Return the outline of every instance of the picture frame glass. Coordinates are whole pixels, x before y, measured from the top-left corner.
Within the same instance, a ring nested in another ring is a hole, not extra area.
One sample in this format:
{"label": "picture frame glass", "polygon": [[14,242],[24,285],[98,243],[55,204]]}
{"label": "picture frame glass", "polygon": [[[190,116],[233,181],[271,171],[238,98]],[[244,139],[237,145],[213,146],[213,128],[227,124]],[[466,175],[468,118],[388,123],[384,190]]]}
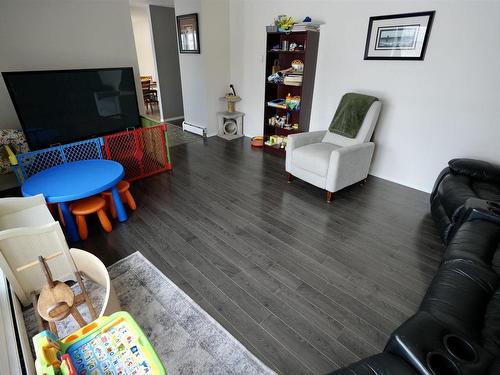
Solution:
{"label": "picture frame glass", "polygon": [[375,17],[370,20],[369,34],[365,52],[365,59],[422,59],[425,52],[425,46],[432,20],[432,13],[423,13],[419,15],[412,15],[397,17],[393,16],[381,17]]}
{"label": "picture frame glass", "polygon": [[179,47],[181,53],[199,53],[199,46],[198,25],[196,13],[191,15],[181,16],[177,16],[178,29]]}

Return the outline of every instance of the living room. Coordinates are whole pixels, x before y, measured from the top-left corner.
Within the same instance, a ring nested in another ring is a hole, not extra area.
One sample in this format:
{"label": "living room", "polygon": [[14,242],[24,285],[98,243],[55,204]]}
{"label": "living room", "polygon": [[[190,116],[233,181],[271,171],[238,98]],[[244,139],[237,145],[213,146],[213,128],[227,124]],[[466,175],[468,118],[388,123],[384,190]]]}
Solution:
{"label": "living room", "polygon": [[[2,165],[0,179],[0,343],[0,373],[66,374],[96,371],[115,373],[174,373],[459,374],[500,374],[498,314],[500,307],[497,251],[500,247],[500,165],[497,91],[500,86],[497,39],[500,22],[499,1],[185,0],[1,0],[0,5],[0,133],[2,140]],[[77,361],[87,343],[122,329],[135,338],[131,371],[95,356],[94,365]],[[93,85],[96,77],[106,82],[86,99],[96,103],[102,129],[92,128],[82,103],[70,101]],[[168,47],[156,37],[165,31],[153,12],[168,8],[171,35]],[[151,38],[151,63],[145,67],[138,37]],[[164,77],[178,61],[180,89]],[[183,110],[170,116],[167,107],[177,99]],[[46,97],[33,85],[41,85],[51,78]],[[144,18],[141,26],[133,19],[139,12]]]}

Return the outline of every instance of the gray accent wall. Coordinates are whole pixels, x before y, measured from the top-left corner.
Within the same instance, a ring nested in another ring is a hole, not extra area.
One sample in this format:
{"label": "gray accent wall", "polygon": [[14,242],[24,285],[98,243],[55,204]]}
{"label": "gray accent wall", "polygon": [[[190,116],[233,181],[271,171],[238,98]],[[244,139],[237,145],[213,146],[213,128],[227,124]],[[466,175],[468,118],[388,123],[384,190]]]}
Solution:
{"label": "gray accent wall", "polygon": [[170,118],[179,117],[184,115],[178,50],[176,24],[176,20],[174,8],[150,5],[150,14],[155,57],[157,66],[158,80],[164,119]]}

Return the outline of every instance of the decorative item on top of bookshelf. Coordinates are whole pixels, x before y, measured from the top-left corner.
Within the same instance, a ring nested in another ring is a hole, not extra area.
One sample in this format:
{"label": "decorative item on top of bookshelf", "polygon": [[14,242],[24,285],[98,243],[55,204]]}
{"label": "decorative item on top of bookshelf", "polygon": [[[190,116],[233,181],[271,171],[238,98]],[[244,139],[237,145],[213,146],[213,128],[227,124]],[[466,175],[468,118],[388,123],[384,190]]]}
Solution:
{"label": "decorative item on top of bookshelf", "polygon": [[274,23],[280,32],[285,32],[290,31],[297,22],[291,17],[284,15],[280,15],[275,18],[275,19]]}
{"label": "decorative item on top of bookshelf", "polygon": [[424,12],[390,15],[384,16],[370,17],[364,56],[364,60],[423,60],[425,55],[427,45],[431,29],[435,11]]}
{"label": "decorative item on top of bookshelf", "polygon": [[191,14],[181,15],[177,16],[177,29],[178,33],[179,53],[183,53],[200,54],[200,43],[198,25],[198,16],[196,12]]}
{"label": "decorative item on top of bookshelf", "polygon": [[285,15],[280,15],[275,18],[273,25],[266,26],[266,32],[283,32],[287,33],[292,32],[299,32],[311,30],[312,31],[318,31],[321,23],[313,22],[310,17],[305,17],[303,21],[299,22],[293,18]]}
{"label": "decorative item on top of bookshelf", "polygon": [[[264,144],[264,150],[276,153],[281,156],[285,156],[285,148],[288,135],[308,131],[310,118],[319,40],[319,33],[318,28],[298,31],[293,26],[290,32],[268,32],[266,44],[266,74],[263,128]],[[305,18],[305,23],[312,24],[312,19]]]}

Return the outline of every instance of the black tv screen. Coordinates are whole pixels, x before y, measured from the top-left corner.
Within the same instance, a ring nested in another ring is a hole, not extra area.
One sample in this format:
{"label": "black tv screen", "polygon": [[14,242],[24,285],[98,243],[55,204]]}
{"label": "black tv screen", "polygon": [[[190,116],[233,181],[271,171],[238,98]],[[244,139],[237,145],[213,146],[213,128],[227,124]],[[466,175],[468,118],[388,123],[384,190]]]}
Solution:
{"label": "black tv screen", "polygon": [[124,130],[129,127],[138,127],[140,123],[133,69],[122,68],[17,72],[2,72],[4,79],[31,150],[35,150],[48,147],[55,144],[63,144]]}

